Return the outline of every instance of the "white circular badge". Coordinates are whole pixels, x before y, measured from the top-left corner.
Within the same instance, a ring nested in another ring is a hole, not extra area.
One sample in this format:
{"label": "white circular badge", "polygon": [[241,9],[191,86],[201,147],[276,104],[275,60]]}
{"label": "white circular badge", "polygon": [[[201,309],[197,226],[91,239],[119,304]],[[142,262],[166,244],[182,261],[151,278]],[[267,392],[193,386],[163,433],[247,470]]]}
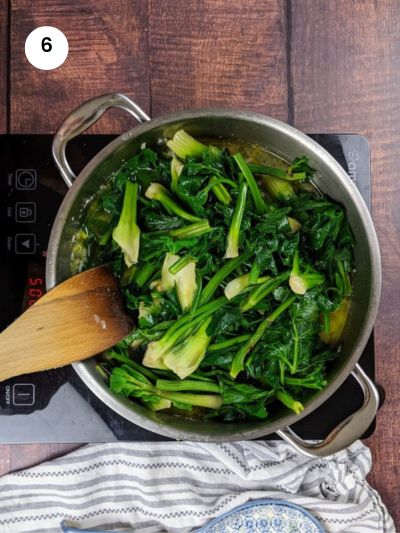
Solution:
{"label": "white circular badge", "polygon": [[68,55],[68,42],[66,36],[57,28],[49,26],[42,26],[32,31],[28,36],[25,42],[25,53],[28,60],[34,67],[43,70],[50,70],[55,69],[64,63]]}

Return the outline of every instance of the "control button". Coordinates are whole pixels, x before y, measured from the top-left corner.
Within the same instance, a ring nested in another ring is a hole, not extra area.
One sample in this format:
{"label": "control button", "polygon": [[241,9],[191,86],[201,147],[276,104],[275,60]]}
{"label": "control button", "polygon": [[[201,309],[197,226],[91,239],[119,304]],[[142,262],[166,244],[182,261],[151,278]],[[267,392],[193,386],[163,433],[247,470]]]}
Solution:
{"label": "control button", "polygon": [[12,399],[13,405],[18,406],[30,406],[34,405],[35,401],[35,385],[31,383],[17,383],[13,385],[12,392]]}
{"label": "control button", "polygon": [[15,206],[15,221],[22,223],[27,222],[32,223],[36,221],[36,204],[33,202],[18,202]]}
{"label": "control button", "polygon": [[15,254],[34,254],[36,251],[36,235],[31,233],[20,233],[15,236]]}
{"label": "control button", "polygon": [[37,174],[36,170],[32,169],[17,169],[16,172],[16,189],[21,190],[32,190],[36,189],[37,183]]}

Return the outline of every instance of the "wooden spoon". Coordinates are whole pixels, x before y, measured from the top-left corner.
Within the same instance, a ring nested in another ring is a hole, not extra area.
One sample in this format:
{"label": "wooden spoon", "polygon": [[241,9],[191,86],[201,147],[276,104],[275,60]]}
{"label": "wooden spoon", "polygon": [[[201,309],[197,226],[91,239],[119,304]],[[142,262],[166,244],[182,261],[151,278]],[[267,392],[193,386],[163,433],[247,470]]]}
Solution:
{"label": "wooden spoon", "polygon": [[119,288],[113,275],[107,267],[100,266],[81,273],[68,279],[48,292],[0,334],[0,381],[19,375],[58,367],[89,358],[111,347],[132,331],[133,323],[126,313]]}

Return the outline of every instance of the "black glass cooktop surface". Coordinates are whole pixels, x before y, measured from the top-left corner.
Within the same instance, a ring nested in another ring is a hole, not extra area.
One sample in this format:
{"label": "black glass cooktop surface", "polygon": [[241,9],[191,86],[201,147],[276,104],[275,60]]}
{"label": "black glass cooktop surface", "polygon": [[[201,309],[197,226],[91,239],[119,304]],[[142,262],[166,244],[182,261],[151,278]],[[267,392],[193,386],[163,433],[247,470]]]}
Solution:
{"label": "black glass cooktop surface", "polygon": [[[52,135],[1,135],[0,140],[1,174],[0,185],[1,249],[0,278],[0,331],[43,294],[45,287],[44,275],[47,245],[52,224],[60,204],[67,190],[52,160],[51,153]],[[124,440],[165,440],[163,438],[138,427],[113,412],[90,391],[70,367],[27,375],[0,383],[0,443],[47,442],[94,442]],[[360,191],[368,207],[371,205],[369,145],[365,138],[357,135],[318,134],[311,136],[332,154],[345,169]],[[361,389],[350,376],[334,395],[317,410],[294,426],[295,431],[304,439],[317,439],[325,437],[334,426],[361,406],[363,399]],[[77,171],[114,137],[110,135],[83,135],[73,140],[68,147],[68,159]],[[374,379],[374,345],[372,336],[359,362],[367,373]],[[374,422],[367,432],[371,434],[375,427]]]}

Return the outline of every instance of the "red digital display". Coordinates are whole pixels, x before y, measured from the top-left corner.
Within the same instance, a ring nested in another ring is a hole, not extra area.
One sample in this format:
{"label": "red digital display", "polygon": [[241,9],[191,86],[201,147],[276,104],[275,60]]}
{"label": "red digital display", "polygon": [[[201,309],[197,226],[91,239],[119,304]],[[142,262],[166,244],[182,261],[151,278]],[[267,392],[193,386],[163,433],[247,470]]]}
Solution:
{"label": "red digital display", "polygon": [[39,277],[29,277],[28,280],[28,306],[32,305],[43,295],[45,291],[44,286],[44,282],[43,278]]}

